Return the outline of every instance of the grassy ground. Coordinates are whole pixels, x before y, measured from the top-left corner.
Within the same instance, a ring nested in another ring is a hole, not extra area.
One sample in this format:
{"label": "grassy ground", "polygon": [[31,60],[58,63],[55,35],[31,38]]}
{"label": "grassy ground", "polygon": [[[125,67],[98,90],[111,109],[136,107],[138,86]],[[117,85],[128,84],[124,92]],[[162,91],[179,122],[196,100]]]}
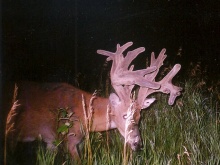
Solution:
{"label": "grassy ground", "polygon": [[[174,106],[168,106],[167,101],[167,96],[161,95],[159,94],[156,96],[158,101],[148,110],[143,111],[140,123],[140,130],[143,142],[143,149],[137,152],[131,152],[128,146],[124,156],[124,147],[123,140],[117,130],[113,130],[108,132],[98,133],[91,133],[88,140],[87,139],[80,145],[82,164],[113,165],[125,164],[134,165],[164,165],[162,164],[171,165],[201,164],[208,165],[215,165],[220,164],[220,110],[218,102],[218,97],[212,92],[205,96],[204,91],[196,87],[194,83],[186,81],[183,94],[181,98],[179,98]],[[38,150],[37,155],[38,164],[42,165],[63,164],[73,164],[68,154],[49,154],[48,151]],[[57,155],[55,160],[54,155]]]}

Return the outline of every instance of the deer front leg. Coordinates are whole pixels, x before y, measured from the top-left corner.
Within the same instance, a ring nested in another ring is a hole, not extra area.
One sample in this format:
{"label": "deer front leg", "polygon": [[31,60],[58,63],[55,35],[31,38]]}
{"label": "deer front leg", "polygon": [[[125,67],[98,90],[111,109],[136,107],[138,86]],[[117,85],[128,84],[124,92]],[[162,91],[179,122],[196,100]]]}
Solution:
{"label": "deer front leg", "polygon": [[74,160],[79,161],[80,161],[80,158],[77,148],[76,144],[75,146],[71,146],[69,147],[69,151]]}
{"label": "deer front leg", "polygon": [[68,138],[68,142],[67,146],[68,144],[68,149],[72,157],[72,158],[74,161],[75,162],[78,164],[81,164],[81,160],[78,152],[77,145],[81,140],[80,141],[77,137],[73,138],[75,137],[70,137],[72,138]]}
{"label": "deer front leg", "polygon": [[75,161],[80,164],[81,161],[80,158],[78,151],[77,145],[80,143],[83,137],[83,133],[82,135],[80,128],[80,123],[76,122],[75,122],[69,131],[69,134],[67,136],[67,147],[74,161]]}

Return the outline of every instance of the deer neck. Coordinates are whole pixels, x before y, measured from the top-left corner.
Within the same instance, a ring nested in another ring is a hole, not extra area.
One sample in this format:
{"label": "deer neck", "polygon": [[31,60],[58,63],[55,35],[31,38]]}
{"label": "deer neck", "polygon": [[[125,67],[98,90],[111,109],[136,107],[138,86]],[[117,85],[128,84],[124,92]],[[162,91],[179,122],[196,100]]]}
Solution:
{"label": "deer neck", "polygon": [[[112,121],[108,109],[110,108],[109,105],[109,99],[107,98],[98,97],[93,101],[92,105],[93,111],[94,109],[91,119],[92,117],[92,126],[90,130],[93,132],[106,131],[106,130],[115,129],[116,127],[115,123]],[[88,107],[87,114],[91,113],[90,112]]]}

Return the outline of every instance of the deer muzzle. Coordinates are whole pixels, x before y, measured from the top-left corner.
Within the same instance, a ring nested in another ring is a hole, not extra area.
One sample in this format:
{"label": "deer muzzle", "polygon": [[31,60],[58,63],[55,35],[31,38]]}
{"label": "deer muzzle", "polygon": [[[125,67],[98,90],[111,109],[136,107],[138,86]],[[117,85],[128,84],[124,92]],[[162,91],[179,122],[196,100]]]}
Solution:
{"label": "deer muzzle", "polygon": [[140,136],[136,136],[134,140],[130,145],[131,145],[131,149],[134,151],[135,151],[139,150],[142,146],[142,144]]}
{"label": "deer muzzle", "polygon": [[132,128],[132,132],[131,130],[127,138],[127,142],[129,143],[132,150],[135,151],[139,150],[142,146],[142,143],[139,131],[138,126],[135,126],[133,130]]}

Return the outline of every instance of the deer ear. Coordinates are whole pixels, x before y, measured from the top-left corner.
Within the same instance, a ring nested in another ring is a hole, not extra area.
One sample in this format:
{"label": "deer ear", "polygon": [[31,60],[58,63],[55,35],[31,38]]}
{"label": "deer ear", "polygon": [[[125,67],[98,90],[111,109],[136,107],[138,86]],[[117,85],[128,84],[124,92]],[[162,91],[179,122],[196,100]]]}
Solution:
{"label": "deer ear", "polygon": [[154,98],[146,98],[144,101],[144,102],[141,109],[144,109],[150,106],[156,99]]}
{"label": "deer ear", "polygon": [[109,97],[110,103],[111,105],[116,106],[120,104],[121,102],[119,98],[115,93],[111,93]]}

